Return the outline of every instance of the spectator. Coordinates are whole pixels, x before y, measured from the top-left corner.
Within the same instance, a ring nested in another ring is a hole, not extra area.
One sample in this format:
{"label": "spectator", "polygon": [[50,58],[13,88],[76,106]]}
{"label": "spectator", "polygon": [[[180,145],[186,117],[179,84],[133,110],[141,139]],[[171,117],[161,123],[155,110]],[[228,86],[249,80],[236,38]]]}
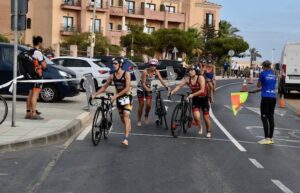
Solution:
{"label": "spectator", "polygon": [[229,69],[229,64],[226,62],[224,62],[223,67],[223,73],[222,77],[224,78],[226,73],[227,77],[228,78],[229,78],[228,67]]}
{"label": "spectator", "polygon": [[[27,98],[27,109],[25,119],[41,120],[45,119],[44,118],[40,116],[40,112],[36,110],[37,102],[37,100],[41,91],[42,87],[42,83],[40,83],[36,82],[31,85],[31,90],[30,88],[29,94]],[[34,36],[33,39],[33,47],[34,45],[33,57],[38,64],[38,68],[36,70],[36,74],[34,78],[33,79],[39,80],[43,78],[43,70],[46,68],[47,64],[41,51],[40,51],[43,47],[43,38],[40,36]]]}

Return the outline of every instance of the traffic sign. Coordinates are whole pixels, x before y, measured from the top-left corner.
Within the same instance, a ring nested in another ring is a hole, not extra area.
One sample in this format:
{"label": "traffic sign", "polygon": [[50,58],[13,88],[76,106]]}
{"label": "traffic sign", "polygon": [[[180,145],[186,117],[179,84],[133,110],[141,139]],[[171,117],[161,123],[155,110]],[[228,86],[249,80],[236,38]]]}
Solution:
{"label": "traffic sign", "polygon": [[179,52],[177,48],[175,47],[174,46],[172,53],[178,53]]}
{"label": "traffic sign", "polygon": [[28,0],[11,0],[11,14],[14,15],[16,14],[15,9],[15,5],[16,1],[18,1],[17,4],[18,2],[18,7],[17,14],[20,15],[26,15],[28,12]]}
{"label": "traffic sign", "polygon": [[[18,15],[17,30],[18,31],[26,30],[26,15]],[[15,29],[15,15],[11,15],[11,30],[14,31]]]}
{"label": "traffic sign", "polygon": [[231,58],[235,53],[234,50],[229,50],[228,54]]}

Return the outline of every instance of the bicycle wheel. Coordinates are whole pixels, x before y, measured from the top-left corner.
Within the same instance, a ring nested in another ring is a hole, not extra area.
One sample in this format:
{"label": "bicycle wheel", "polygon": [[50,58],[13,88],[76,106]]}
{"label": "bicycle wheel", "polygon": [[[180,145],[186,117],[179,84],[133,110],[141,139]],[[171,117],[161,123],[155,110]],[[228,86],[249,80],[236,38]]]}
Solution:
{"label": "bicycle wheel", "polygon": [[160,97],[158,97],[156,98],[155,109],[155,113],[157,116],[157,118],[155,122],[157,126],[163,125],[162,124],[162,110],[160,100],[161,102]]}
{"label": "bicycle wheel", "polygon": [[93,120],[92,131],[92,141],[95,146],[98,145],[99,142],[102,136],[102,132],[101,125],[102,118],[99,116],[101,112],[101,110],[102,109],[98,108],[95,113]]}
{"label": "bicycle wheel", "polygon": [[162,108],[161,115],[161,123],[162,125],[164,121],[165,129],[168,130],[168,125],[166,119],[167,111],[165,106],[162,100],[160,102],[161,110]]}
{"label": "bicycle wheel", "polygon": [[174,137],[176,138],[177,137],[181,134],[182,126],[183,125],[181,119],[183,107],[182,104],[177,104],[175,108],[172,115],[171,122],[171,132],[173,136]]}
{"label": "bicycle wheel", "polygon": [[190,103],[186,103],[185,106],[185,118],[182,123],[183,123],[183,132],[186,133],[187,133],[187,128],[190,128],[192,124],[193,120],[192,115],[192,108]]}
{"label": "bicycle wheel", "polygon": [[8,107],[5,99],[0,95],[0,124],[2,124],[6,118],[7,116],[8,111]]}
{"label": "bicycle wheel", "polygon": [[110,111],[109,109],[107,113],[106,111],[106,116],[104,120],[103,118],[103,128],[102,126],[104,133],[104,139],[108,139],[109,134],[112,127],[112,111],[110,108]]}

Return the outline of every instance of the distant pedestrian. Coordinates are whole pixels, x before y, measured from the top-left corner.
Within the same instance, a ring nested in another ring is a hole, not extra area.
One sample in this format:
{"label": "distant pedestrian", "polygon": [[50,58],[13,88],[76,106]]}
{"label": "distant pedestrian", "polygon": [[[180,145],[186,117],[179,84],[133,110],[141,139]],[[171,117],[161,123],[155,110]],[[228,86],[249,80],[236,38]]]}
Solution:
{"label": "distant pedestrian", "polygon": [[261,118],[263,125],[265,138],[264,139],[259,141],[258,143],[261,144],[273,144],[274,142],[273,137],[275,124],[274,126],[274,114],[276,102],[276,93],[275,89],[276,85],[276,77],[275,73],[271,68],[271,62],[269,61],[265,61],[262,63],[263,69],[259,76],[259,80],[257,84],[258,89],[254,91],[253,91],[249,93],[254,93],[259,91],[263,92],[261,94],[261,105],[260,103]]}
{"label": "distant pedestrian", "polygon": [[[34,77],[31,78],[35,80],[39,80],[43,79],[43,72],[45,68],[46,70],[47,64],[43,55],[41,51],[40,51],[43,47],[43,38],[40,36],[34,36],[33,39],[33,47],[34,45],[32,58],[34,59],[35,67],[35,73]],[[42,83],[41,83],[35,82],[37,83],[32,83],[31,88],[29,92],[29,94],[27,98],[27,109],[25,119],[41,120],[45,119],[39,115],[41,114],[36,108],[37,104],[37,100],[41,91],[42,87]]]}
{"label": "distant pedestrian", "polygon": [[229,72],[228,74],[229,64],[226,62],[224,62],[223,67],[223,72],[222,76],[224,79],[226,73],[227,78],[229,78]]}

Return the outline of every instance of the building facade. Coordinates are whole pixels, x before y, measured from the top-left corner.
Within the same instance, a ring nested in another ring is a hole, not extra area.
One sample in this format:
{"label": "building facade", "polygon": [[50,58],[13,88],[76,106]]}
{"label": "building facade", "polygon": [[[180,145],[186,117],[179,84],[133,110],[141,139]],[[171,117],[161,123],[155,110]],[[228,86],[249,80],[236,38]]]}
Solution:
{"label": "building facade", "polygon": [[[22,37],[25,44],[31,44],[32,35],[40,35],[44,37],[44,41],[45,47],[57,48],[61,42],[63,38],[68,36],[76,32],[90,32],[92,28],[93,8],[94,2],[96,7],[96,18],[94,26],[95,32],[102,32],[104,36],[108,37],[112,44],[119,45],[121,36],[127,34],[129,30],[127,26],[130,22],[144,25],[144,32],[149,33],[162,28],[178,28],[186,30],[190,27],[194,27],[199,29],[206,23],[214,25],[217,31],[220,18],[220,12],[221,6],[204,0],[94,0],[66,0],[29,0],[29,11],[27,15],[27,29]],[[0,13],[0,34],[3,34],[12,39],[12,33],[10,29],[10,0],[0,1],[0,7],[4,8]]]}

